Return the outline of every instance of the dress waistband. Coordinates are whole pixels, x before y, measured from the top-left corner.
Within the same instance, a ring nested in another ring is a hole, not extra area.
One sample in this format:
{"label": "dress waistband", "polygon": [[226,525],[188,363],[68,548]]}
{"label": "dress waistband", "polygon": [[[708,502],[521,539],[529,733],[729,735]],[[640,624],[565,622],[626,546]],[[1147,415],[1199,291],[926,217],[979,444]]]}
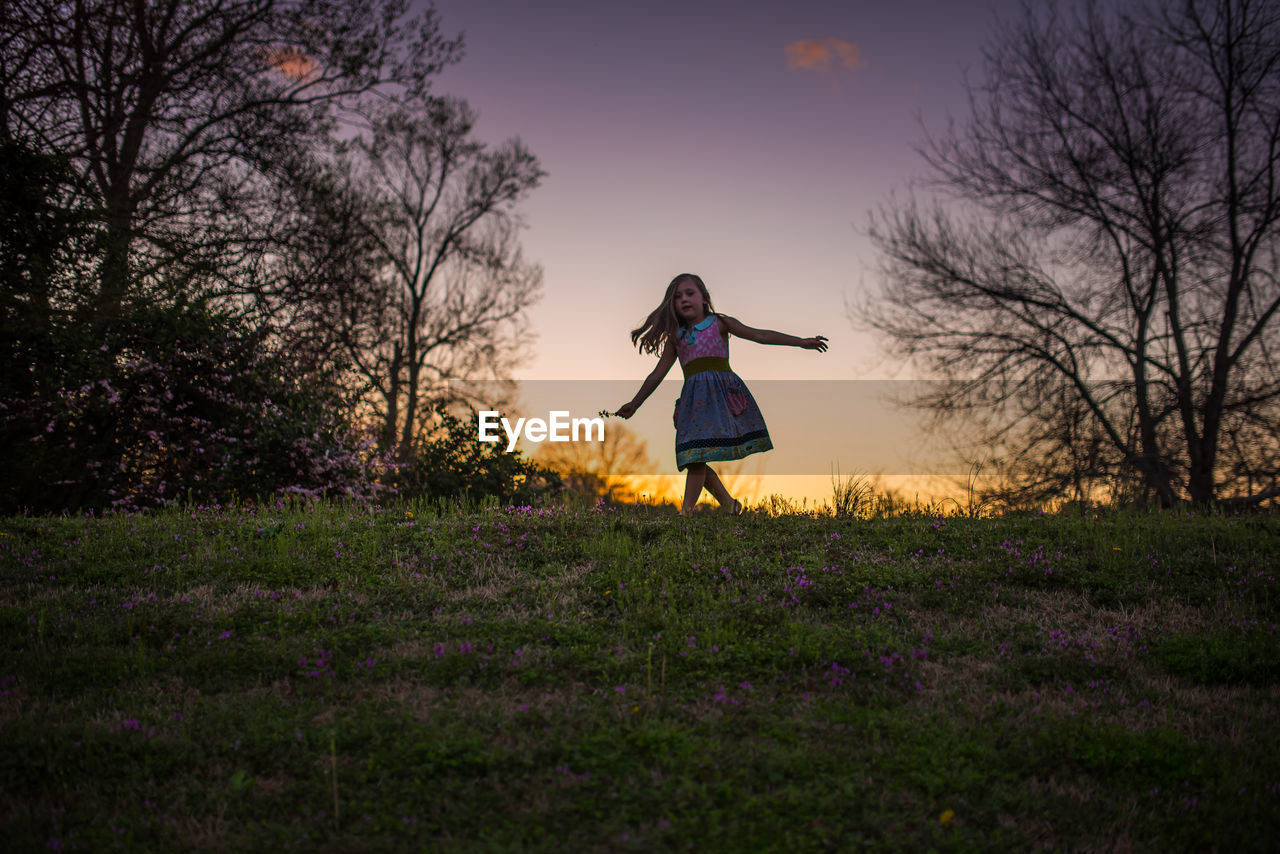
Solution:
{"label": "dress waistband", "polygon": [[729,359],[725,357],[716,357],[708,356],[694,359],[681,366],[686,380],[696,374],[708,371],[730,371]]}

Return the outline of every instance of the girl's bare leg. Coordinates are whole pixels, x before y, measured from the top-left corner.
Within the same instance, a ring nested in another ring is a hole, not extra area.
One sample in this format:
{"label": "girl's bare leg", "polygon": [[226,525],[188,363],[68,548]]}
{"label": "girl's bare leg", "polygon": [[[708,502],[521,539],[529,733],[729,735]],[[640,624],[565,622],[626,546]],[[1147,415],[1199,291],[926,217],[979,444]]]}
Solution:
{"label": "girl's bare leg", "polygon": [[706,466],[706,471],[705,488],[711,492],[721,506],[732,511],[736,508],[737,503],[729,493],[716,473],[710,466]]}
{"label": "girl's bare leg", "polygon": [[693,463],[688,466],[685,493],[680,515],[688,515],[692,513],[703,488],[707,473],[709,469],[704,463]]}

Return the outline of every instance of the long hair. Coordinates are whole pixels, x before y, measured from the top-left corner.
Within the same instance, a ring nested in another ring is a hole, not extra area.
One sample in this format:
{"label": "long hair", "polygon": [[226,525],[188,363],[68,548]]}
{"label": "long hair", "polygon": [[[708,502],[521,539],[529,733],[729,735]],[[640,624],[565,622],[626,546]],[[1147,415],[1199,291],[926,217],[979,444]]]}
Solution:
{"label": "long hair", "polygon": [[680,324],[673,305],[673,297],[678,286],[685,280],[691,280],[699,290],[705,305],[707,314],[711,314],[713,309],[707,288],[699,276],[689,273],[681,273],[672,280],[667,288],[662,302],[647,317],[640,327],[631,332],[632,345],[637,345],[640,351],[660,355],[663,348],[669,342],[673,343]]}

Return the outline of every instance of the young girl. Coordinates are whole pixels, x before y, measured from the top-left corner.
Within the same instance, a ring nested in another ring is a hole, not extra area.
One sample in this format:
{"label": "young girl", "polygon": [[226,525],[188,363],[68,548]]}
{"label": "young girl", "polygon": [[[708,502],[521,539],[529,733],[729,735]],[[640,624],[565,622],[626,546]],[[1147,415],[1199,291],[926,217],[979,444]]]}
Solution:
{"label": "young girl", "polygon": [[678,356],[686,379],[675,411],[677,467],[688,472],[681,516],[691,514],[705,486],[724,508],[737,515],[743,511],[741,503],[732,498],[708,462],[738,459],[773,448],[760,410],[743,382],[728,364],[728,338],[730,334],[762,344],[796,346],[826,352],[826,337],[803,338],[745,326],[734,318],[714,313],[706,286],[698,276],[684,272],[671,281],[662,302],[630,336],[641,352],[660,353],[659,361],[634,398],[619,409],[617,415],[629,419],[665,377]]}

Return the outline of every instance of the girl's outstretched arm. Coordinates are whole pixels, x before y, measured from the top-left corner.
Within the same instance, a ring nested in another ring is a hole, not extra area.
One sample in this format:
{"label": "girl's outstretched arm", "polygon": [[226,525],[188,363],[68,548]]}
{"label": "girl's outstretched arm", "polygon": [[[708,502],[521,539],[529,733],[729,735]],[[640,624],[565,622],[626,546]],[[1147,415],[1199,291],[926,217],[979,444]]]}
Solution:
{"label": "girl's outstretched arm", "polygon": [[628,420],[657,387],[665,377],[676,360],[677,356],[674,347],[667,343],[656,367],[644,381],[641,388],[632,400],[619,408],[616,414]]}
{"label": "girl's outstretched arm", "polygon": [[763,344],[793,346],[816,350],[824,353],[827,349],[827,339],[821,335],[809,338],[802,338],[774,331],[756,329],[746,326],[734,318],[723,315],[718,315],[728,332],[741,338]]}

